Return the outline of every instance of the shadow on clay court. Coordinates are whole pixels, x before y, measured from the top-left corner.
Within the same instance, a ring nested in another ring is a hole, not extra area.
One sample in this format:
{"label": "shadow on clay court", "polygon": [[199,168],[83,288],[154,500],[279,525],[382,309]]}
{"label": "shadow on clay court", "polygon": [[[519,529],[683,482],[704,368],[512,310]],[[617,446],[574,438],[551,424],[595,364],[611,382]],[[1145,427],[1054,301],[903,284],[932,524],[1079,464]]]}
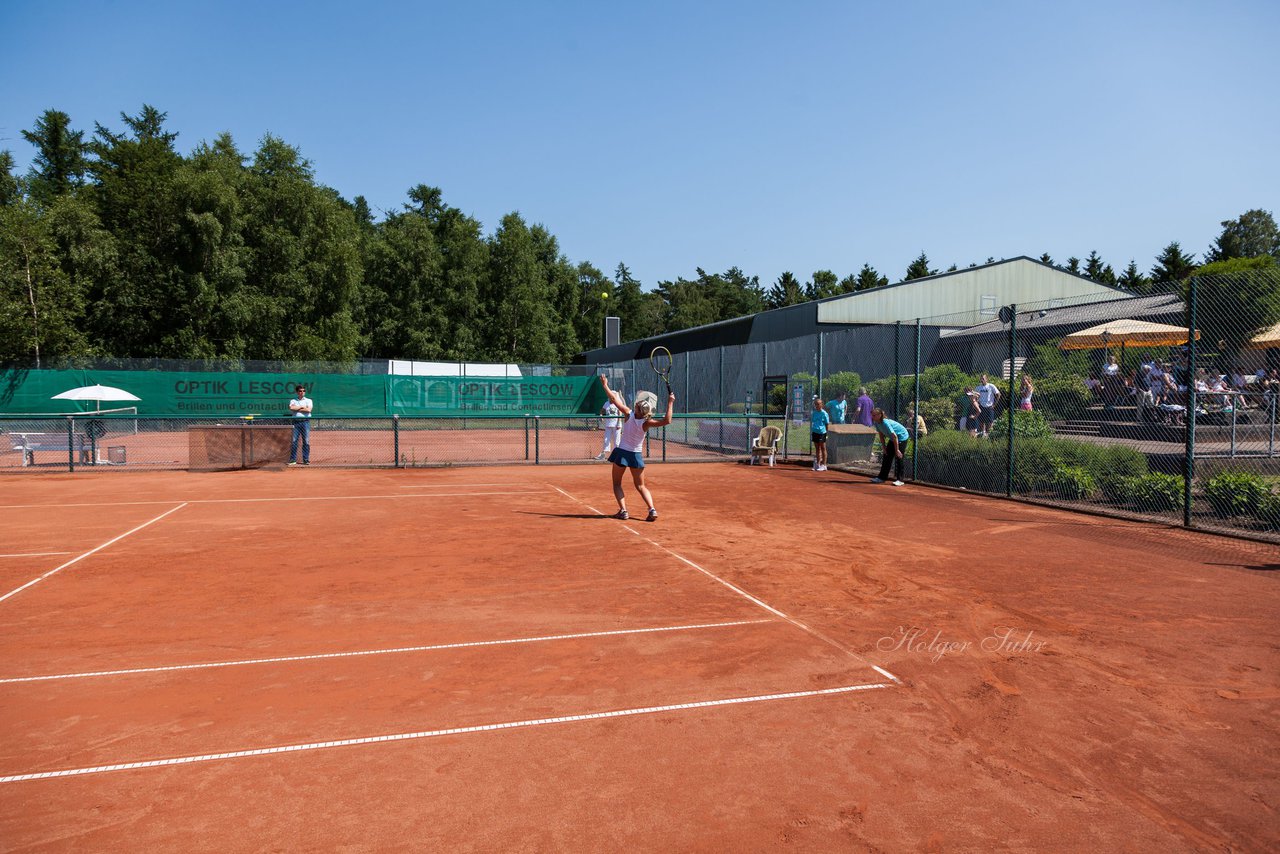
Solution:
{"label": "shadow on clay court", "polygon": [[1251,565],[1219,563],[1211,563],[1206,565],[1229,567],[1235,569],[1241,569],[1257,571],[1280,571],[1280,563],[1258,564]]}
{"label": "shadow on clay court", "polygon": [[606,520],[614,518],[612,516],[593,513],[539,513],[531,511],[515,511],[524,515],[532,515],[545,518],[600,519]]}

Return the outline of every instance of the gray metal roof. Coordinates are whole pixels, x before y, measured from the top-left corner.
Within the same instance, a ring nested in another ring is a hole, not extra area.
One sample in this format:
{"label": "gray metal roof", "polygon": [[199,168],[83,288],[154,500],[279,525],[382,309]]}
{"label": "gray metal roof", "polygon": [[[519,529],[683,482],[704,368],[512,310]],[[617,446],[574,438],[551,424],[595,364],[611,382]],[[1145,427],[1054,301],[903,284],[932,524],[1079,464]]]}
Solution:
{"label": "gray metal roof", "polygon": [[[1019,309],[1016,320],[1019,332],[1051,334],[1074,331],[1107,321],[1128,318],[1180,325],[1185,317],[1185,303],[1179,294],[1167,293],[1157,295],[1128,297],[1122,299],[1053,308]],[[1006,336],[1008,325],[998,319],[972,326],[945,336],[946,342],[971,341],[989,336]]]}

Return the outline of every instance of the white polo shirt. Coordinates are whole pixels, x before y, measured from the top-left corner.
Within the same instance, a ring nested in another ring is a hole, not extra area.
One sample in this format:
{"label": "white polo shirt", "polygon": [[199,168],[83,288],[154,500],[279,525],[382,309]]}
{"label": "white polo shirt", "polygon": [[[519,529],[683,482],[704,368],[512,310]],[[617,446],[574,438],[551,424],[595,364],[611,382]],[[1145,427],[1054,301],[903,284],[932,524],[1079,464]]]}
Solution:
{"label": "white polo shirt", "polygon": [[304,397],[290,400],[289,405],[290,410],[293,411],[295,418],[310,418],[311,414],[310,410],[314,407],[312,400],[304,395]]}

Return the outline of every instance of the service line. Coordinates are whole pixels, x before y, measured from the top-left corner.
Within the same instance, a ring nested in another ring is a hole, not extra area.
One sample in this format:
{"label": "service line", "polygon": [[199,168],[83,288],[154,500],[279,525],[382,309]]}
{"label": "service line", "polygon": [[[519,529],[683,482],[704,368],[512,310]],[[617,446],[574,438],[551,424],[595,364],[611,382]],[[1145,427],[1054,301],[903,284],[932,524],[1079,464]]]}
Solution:
{"label": "service line", "polygon": [[[415,494],[359,495],[333,496],[296,496],[255,498],[189,499],[183,503],[194,504],[247,503],[315,501],[382,499],[411,499],[466,496],[501,495],[546,494],[540,490],[524,490],[522,491],[491,491]],[[0,505],[0,509],[30,509],[34,508],[51,509],[90,507],[108,507],[165,504],[172,503],[172,499],[151,500],[123,502],[75,503],[9,505]]]}
{"label": "service line", "polygon": [[[756,605],[865,664],[900,685],[902,680],[892,674],[868,661],[862,656],[844,645],[798,620],[784,613],[702,567],[684,556],[636,531],[633,526],[625,525],[623,529],[670,555]],[[554,484],[548,484],[556,491],[602,516],[606,515],[596,508],[577,498]]]}
{"label": "service line", "polygon": [[613,630],[483,641],[464,642],[370,650],[366,650],[188,664],[22,677],[0,678],[0,684],[17,683],[193,670],[275,663],[308,661],[341,658],[505,645],[510,645],[587,638],[701,630],[775,622],[768,619],[758,619],[664,627]]}
{"label": "service line", "polygon": [[400,486],[401,489],[422,489],[431,488],[458,487],[458,486],[473,487],[512,486],[511,481],[486,483],[446,484],[438,484],[406,485]]}
{"label": "service line", "polygon": [[70,554],[72,552],[60,551],[55,552],[31,553],[9,554],[0,554],[0,558],[22,558],[27,557],[50,556]]}
{"label": "service line", "polygon": [[124,538],[157,522],[187,505],[187,501],[172,508],[144,523],[72,559],[0,597],[0,603],[5,600],[74,564],[102,550]]}
{"label": "service line", "polygon": [[346,739],[188,756],[42,772],[0,776],[0,783],[6,783],[186,764],[388,742],[405,741],[436,737],[513,729],[724,706],[833,695],[891,687],[891,683],[873,683],[795,692],[760,695],[637,708],[434,730]]}

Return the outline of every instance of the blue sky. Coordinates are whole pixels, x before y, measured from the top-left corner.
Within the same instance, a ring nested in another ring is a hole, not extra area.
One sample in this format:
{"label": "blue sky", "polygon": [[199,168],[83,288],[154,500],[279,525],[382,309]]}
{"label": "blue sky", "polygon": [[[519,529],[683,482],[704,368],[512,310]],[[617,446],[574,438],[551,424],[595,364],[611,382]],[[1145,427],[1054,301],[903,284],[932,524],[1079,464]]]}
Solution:
{"label": "blue sky", "polygon": [[711,2],[620,4],[593,2],[42,2],[7,0],[0,8],[6,47],[0,54],[0,142],[25,170],[33,151],[19,133],[50,107],[68,112],[76,128],[123,127],[118,116],[148,103],[167,112],[181,152],[228,130],[247,154],[269,132],[296,146],[314,165],[318,181],[383,210],[396,210],[419,182],[441,187],[446,201],[481,220],[488,234],[510,210],[550,229],[571,261],[589,261],[609,273],[623,261],[644,284],[738,266],[767,285],[788,269],[804,280],[817,268],[850,274],[868,262],[895,282],[922,250],[936,268],[1048,251],[1058,262],[1096,250],[1119,271],[1133,257],[1144,270],[1171,239],[1197,255],[1209,247],[1224,220],[1258,207],[1280,213],[1280,114],[1275,105],[1280,4],[1272,2]]}

